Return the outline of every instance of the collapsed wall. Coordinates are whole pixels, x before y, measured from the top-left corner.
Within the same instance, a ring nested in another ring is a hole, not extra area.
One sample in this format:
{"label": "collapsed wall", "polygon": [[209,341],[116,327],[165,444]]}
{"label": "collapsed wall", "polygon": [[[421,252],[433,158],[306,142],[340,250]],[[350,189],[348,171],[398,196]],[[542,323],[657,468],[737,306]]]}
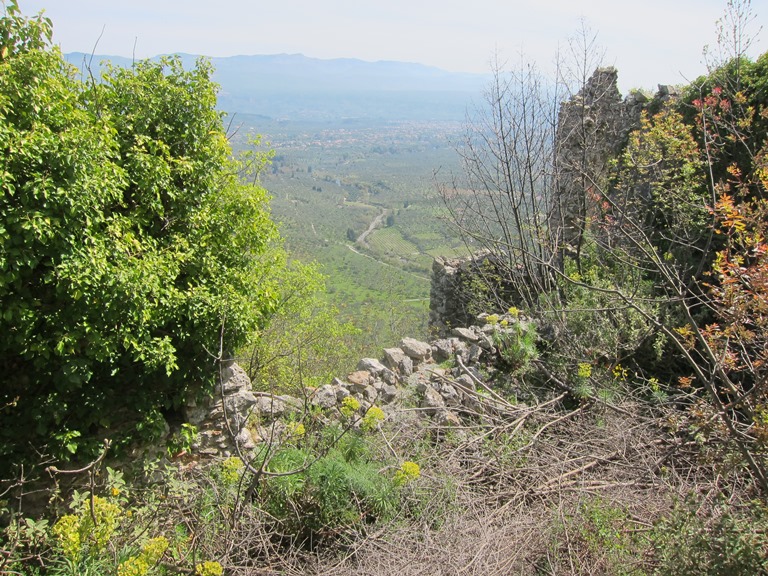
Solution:
{"label": "collapsed wall", "polygon": [[[639,127],[642,113],[676,97],[674,87],[659,85],[658,92],[652,100],[639,92],[632,92],[623,99],[617,87],[618,73],[614,67],[597,68],[579,92],[560,105],[556,137],[555,172],[556,209],[552,225],[559,227],[559,233],[553,234],[562,248],[561,254],[578,251],[588,218],[590,204],[596,202],[602,192],[606,194],[611,163],[621,153],[631,132]],[[500,311],[519,302],[511,285],[504,285],[506,270],[502,272],[494,264],[494,257],[488,251],[465,258],[435,258],[432,270],[429,325],[433,334],[446,335],[452,328],[469,325],[478,313]],[[484,302],[495,298],[498,304],[494,309],[482,310]]]}
{"label": "collapsed wall", "polygon": [[471,420],[479,415],[494,416],[498,407],[488,400],[489,387],[481,378],[481,374],[492,374],[498,364],[507,366],[506,343],[512,341],[519,330],[528,331],[529,321],[518,315],[481,316],[463,327],[455,327],[447,337],[427,342],[405,337],[397,347],[384,349],[382,359],[362,358],[354,371],[316,388],[304,388],[299,396],[282,395],[254,390],[246,372],[231,360],[222,364],[216,392],[213,397],[186,404],[184,418],[198,430],[190,452],[174,456],[190,458],[223,458],[235,455],[250,459],[262,447],[276,447],[298,433],[298,423],[311,412],[316,417],[321,413],[324,423],[341,422],[356,428],[364,425],[370,408],[377,405],[379,418],[400,419],[411,417],[425,420],[437,430],[453,428],[456,434],[464,434],[465,419]]}
{"label": "collapsed wall", "polygon": [[596,69],[580,91],[560,106],[555,143],[556,203],[555,223],[560,227],[559,239],[562,248],[578,250],[586,224],[589,207],[600,192],[604,192],[612,160],[616,158],[626,143],[629,133],[640,125],[641,113],[648,101],[641,93],[632,93],[623,100],[617,86],[618,72],[612,67]]}

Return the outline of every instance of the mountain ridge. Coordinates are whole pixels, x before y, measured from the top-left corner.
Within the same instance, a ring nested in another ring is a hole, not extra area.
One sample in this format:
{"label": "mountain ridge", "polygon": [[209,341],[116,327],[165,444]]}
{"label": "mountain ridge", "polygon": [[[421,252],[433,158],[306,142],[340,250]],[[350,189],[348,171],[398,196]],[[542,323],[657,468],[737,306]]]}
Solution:
{"label": "mountain ridge", "polygon": [[[224,57],[208,57],[215,69],[213,78],[221,87],[219,107],[229,112],[258,114],[274,118],[331,119],[355,117],[391,120],[462,120],[471,100],[480,96],[489,79],[489,75],[450,72],[424,64],[386,60],[371,62],[354,58],[319,59],[299,54],[282,53],[267,55],[240,55]],[[73,52],[64,55],[66,60],[84,71],[89,65],[100,72],[104,62],[126,67],[135,61],[126,57]],[[185,67],[190,66],[202,56],[178,53]],[[164,55],[159,55],[149,59],[155,61]]]}

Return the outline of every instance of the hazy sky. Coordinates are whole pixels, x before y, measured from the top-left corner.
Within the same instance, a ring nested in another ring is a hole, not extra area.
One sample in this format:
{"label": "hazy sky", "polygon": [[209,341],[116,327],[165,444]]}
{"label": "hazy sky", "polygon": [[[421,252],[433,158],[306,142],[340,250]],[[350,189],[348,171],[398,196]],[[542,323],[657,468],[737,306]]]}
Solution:
{"label": "hazy sky", "polygon": [[[634,87],[654,88],[657,83],[678,83],[691,80],[705,71],[701,49],[716,42],[715,22],[723,15],[727,0],[361,0],[20,0],[21,9],[28,14],[44,9],[54,23],[54,38],[64,52],[95,50],[99,54],[145,57],[174,52],[222,56],[241,54],[301,53],[316,58],[352,57],[367,60],[398,60],[433,65],[450,71],[487,72],[494,52],[510,62],[518,62],[521,51],[545,70],[552,63],[555,54],[580,27],[583,20],[598,36],[598,41],[605,50],[605,64],[618,66],[622,91]],[[768,0],[752,0],[756,31],[768,18]],[[764,39],[752,51],[753,56],[768,50]]]}

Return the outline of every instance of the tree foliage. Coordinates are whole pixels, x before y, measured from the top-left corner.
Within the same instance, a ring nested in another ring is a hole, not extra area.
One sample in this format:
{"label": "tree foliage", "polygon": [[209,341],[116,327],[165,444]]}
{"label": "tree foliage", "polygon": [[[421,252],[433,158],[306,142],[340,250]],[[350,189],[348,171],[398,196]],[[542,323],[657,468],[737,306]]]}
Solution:
{"label": "tree foliage", "polygon": [[261,390],[302,395],[306,387],[316,387],[327,383],[356,364],[359,357],[359,350],[350,344],[351,337],[360,333],[351,323],[341,321],[337,310],[324,299],[325,281],[316,266],[303,264],[294,261],[281,268],[277,293],[277,305],[268,323],[251,338],[239,352],[238,360],[246,369],[255,387]]}
{"label": "tree foliage", "polygon": [[176,58],[136,63],[131,69],[109,69],[100,82],[80,82],[51,42],[51,22],[41,16],[25,18],[11,0],[0,19],[0,256],[0,367],[2,374],[0,453],[4,459],[30,444],[56,455],[77,449],[77,437],[92,438],[100,430],[130,423],[122,434],[155,421],[159,410],[179,405],[187,395],[204,393],[212,377],[213,359],[224,349],[234,349],[269,316],[275,304],[273,269],[283,261],[272,245],[277,235],[267,209],[267,194],[260,186],[243,184],[239,174],[247,167],[257,170],[267,159],[262,153],[238,162],[232,159],[216,102],[211,66],[203,60],[187,71]]}

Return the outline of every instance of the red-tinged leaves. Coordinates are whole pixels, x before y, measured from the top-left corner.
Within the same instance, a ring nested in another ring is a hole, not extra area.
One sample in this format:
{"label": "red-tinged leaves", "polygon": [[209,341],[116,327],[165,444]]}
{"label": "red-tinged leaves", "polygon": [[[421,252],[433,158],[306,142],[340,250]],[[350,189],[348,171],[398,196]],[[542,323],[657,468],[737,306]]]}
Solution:
{"label": "red-tinged leaves", "polygon": [[[728,171],[733,180],[723,187],[712,211],[716,219],[718,231],[725,242],[714,258],[711,273],[718,281],[707,285],[719,322],[702,328],[700,332],[719,359],[722,369],[731,377],[743,382],[745,377],[753,385],[766,381],[766,350],[768,346],[768,245],[765,240],[768,229],[768,202],[759,198],[755,199],[746,193],[745,175],[733,165]],[[761,390],[758,397],[768,391]]]}

